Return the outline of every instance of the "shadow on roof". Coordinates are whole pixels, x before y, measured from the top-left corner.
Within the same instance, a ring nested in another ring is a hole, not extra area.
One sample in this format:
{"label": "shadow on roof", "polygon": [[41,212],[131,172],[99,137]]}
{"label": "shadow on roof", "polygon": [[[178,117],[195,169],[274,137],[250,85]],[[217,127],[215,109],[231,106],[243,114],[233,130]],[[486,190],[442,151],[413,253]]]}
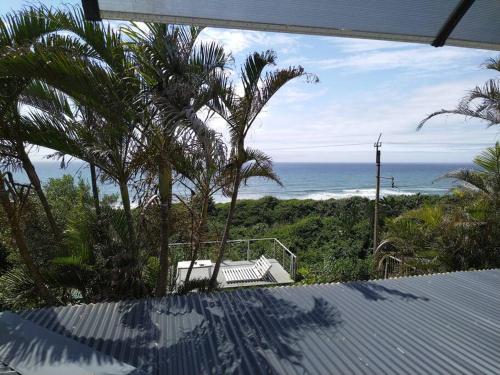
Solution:
{"label": "shadow on roof", "polygon": [[352,282],[344,284],[347,287],[356,290],[362,294],[366,299],[374,301],[382,300],[386,300],[392,297],[396,297],[397,299],[408,300],[418,300],[429,301],[429,298],[423,296],[419,296],[411,293],[401,291],[397,289],[389,288],[378,283],[367,281],[362,282]]}
{"label": "shadow on roof", "polygon": [[[315,332],[319,334],[326,329],[334,335],[342,321],[339,310],[321,297],[313,297],[298,303],[277,296],[266,289],[255,289],[250,291],[184,296],[61,308],[52,308],[23,313],[23,317],[61,335],[63,335],[151,374],[174,373],[230,373],[236,370],[246,373],[253,373],[258,369],[264,373],[287,372],[292,369],[296,371],[302,367],[303,351],[301,340],[305,332]],[[32,355],[49,357],[54,362],[63,360],[66,355],[64,347],[53,345],[41,336],[31,342],[14,344],[10,348],[16,356]],[[79,360],[84,362],[88,359],[83,356]]]}

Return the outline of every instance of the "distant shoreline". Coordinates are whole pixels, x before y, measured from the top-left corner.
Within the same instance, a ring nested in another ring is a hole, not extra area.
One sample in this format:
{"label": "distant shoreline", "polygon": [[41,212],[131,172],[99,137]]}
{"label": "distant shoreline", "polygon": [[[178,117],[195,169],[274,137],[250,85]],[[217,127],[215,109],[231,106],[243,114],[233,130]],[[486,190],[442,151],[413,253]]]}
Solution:
{"label": "distant shoreline", "polygon": [[[269,195],[281,200],[297,199],[302,200],[314,200],[343,199],[357,196],[371,199],[375,199],[375,166],[371,163],[317,163],[303,162],[299,163],[285,162],[275,162],[275,172],[281,177],[284,187],[257,177],[247,185],[240,188],[239,200],[256,200]],[[447,195],[454,184],[452,180],[437,180],[438,177],[452,170],[471,167],[470,163],[382,163],[382,171],[381,196],[407,196],[419,193],[425,195]],[[90,174],[86,164],[78,160],[71,161],[66,169],[60,170],[58,161],[46,160],[34,163],[42,182],[46,182],[51,178],[58,178],[64,175],[72,175],[76,181],[81,178],[89,184]],[[112,184],[100,184],[100,195],[110,195],[119,193],[118,188]],[[181,195],[187,195],[191,193],[178,185],[174,187],[174,192]],[[214,198],[215,203],[223,203],[230,200],[218,193]],[[28,180],[22,173],[16,173],[15,178],[22,182]],[[394,177],[394,184],[390,178]]]}
{"label": "distant shoreline", "polygon": [[[362,199],[367,199],[373,202],[374,198],[371,198],[362,196],[354,195],[346,197],[338,198],[313,199],[311,198],[280,198],[273,196],[268,195],[257,198],[238,198],[237,203],[246,202],[255,202],[260,200],[272,198],[280,202],[297,201],[314,201],[318,202],[323,201],[339,201],[353,199],[357,198]],[[443,197],[448,194],[433,194],[411,193],[413,194],[396,195],[392,195],[394,197],[398,197],[402,199],[406,198],[410,198],[417,195],[423,196],[434,197]],[[225,200],[217,200],[213,203],[218,206],[220,205],[224,206],[230,204],[230,197]],[[139,206],[133,202],[132,204],[132,208],[136,208]],[[174,200],[173,203],[175,204],[179,204],[179,201]],[[118,203],[115,207],[119,207],[122,205]],[[388,194],[386,197],[390,196]]]}
{"label": "distant shoreline", "polygon": [[[273,198],[279,201],[320,201],[339,200],[343,200],[355,198],[361,198],[371,200],[375,200],[375,194],[372,196],[352,194],[353,195],[337,196],[328,196],[328,194],[336,194],[334,193],[325,193],[324,197],[289,197],[278,197],[271,195],[265,195],[260,197],[250,198],[243,197],[239,197],[237,201],[255,201],[260,200],[266,198]],[[393,196],[394,197],[409,197],[417,195],[426,196],[431,196],[442,197],[448,195],[451,191],[446,191],[448,192],[438,194],[436,193],[424,193],[418,192],[414,193],[388,194],[381,194],[380,197],[381,198]],[[223,200],[215,200],[215,204],[228,204],[231,198],[227,198]]]}

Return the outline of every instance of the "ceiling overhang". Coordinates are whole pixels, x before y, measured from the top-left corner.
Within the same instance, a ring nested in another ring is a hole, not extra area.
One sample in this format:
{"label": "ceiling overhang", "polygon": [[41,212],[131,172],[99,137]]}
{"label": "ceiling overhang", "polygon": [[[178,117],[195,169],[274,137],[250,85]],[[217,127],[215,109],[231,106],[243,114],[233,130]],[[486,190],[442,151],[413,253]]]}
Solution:
{"label": "ceiling overhang", "polygon": [[105,19],[183,24],[241,29],[360,38],[406,42],[425,43],[438,47],[444,45],[495,50],[500,50],[500,1],[496,0],[419,0],[381,0],[377,1],[357,0],[283,0],[277,1],[259,0],[82,0],[86,16],[90,20],[98,20]]}

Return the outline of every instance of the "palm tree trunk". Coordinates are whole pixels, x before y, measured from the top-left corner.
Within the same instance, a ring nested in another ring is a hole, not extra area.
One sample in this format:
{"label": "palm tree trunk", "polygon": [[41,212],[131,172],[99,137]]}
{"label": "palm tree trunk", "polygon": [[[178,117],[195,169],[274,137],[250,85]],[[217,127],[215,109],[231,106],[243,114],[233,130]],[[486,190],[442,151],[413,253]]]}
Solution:
{"label": "palm tree trunk", "polygon": [[169,270],[169,231],[170,211],[172,199],[172,165],[162,156],[159,165],[159,177],[158,184],[160,203],[160,247],[159,262],[160,266],[158,279],[156,287],[156,297],[166,296]]}
{"label": "palm tree trunk", "polygon": [[[123,258],[117,268],[121,276],[119,287],[115,293],[115,296],[120,296],[123,298],[141,298],[148,294],[141,276],[139,261],[139,251],[133,217],[131,209],[131,205],[127,182],[122,180],[119,184],[123,209],[126,219],[128,235],[128,256]],[[126,261],[122,262],[124,258]]]}
{"label": "palm tree trunk", "polygon": [[90,170],[91,176],[91,184],[93,197],[94,205],[96,213],[97,221],[99,222],[101,218],[101,214],[99,197],[99,193],[97,183],[97,177],[96,168],[95,164],[91,163],[89,163]]}
{"label": "palm tree trunk", "polygon": [[205,195],[203,203],[201,216],[200,221],[198,225],[196,237],[192,253],[191,262],[189,267],[187,273],[184,283],[186,284],[189,280],[191,275],[194,264],[197,258],[203,236],[203,232],[206,224],[208,211],[208,205],[209,197]]}
{"label": "palm tree trunk", "polygon": [[33,280],[40,296],[47,304],[52,305],[56,303],[55,298],[50,293],[38,267],[35,263],[28,248],[25,238],[19,223],[19,218],[15,208],[9,198],[8,192],[5,189],[3,176],[0,173],[0,201],[3,208],[6,213],[13,237],[19,250],[20,255],[27,268],[29,273]]}
{"label": "palm tree trunk", "polygon": [[40,180],[37,173],[22,144],[17,144],[17,149],[18,155],[22,163],[24,169],[41,203],[45,213],[55,240],[60,243],[62,237],[59,229],[57,225],[51,209],[47,199],[43,191]]}
{"label": "palm tree trunk", "polygon": [[124,212],[127,224],[128,234],[128,245],[133,259],[136,260],[138,259],[138,253],[136,244],[136,240],[134,223],[131,211],[131,206],[129,193],[127,183],[128,182],[124,181],[119,183],[121,198]]}
{"label": "palm tree trunk", "polygon": [[229,238],[229,234],[232,221],[235,210],[240,182],[240,169],[238,168],[236,172],[234,181],[231,199],[230,206],[223,234],[220,245],[219,251],[210,282],[210,288],[214,289],[217,283],[217,278],[223,258],[226,244]]}

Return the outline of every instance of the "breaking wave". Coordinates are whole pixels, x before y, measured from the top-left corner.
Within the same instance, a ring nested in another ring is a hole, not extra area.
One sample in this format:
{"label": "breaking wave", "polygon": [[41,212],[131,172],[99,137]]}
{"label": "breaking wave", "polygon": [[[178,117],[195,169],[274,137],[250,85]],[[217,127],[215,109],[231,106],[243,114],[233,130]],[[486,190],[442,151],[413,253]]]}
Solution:
{"label": "breaking wave", "polygon": [[[359,197],[371,199],[375,199],[376,189],[374,188],[361,188],[357,189],[345,189],[337,191],[295,192],[293,194],[281,193],[271,194],[266,194],[255,192],[244,192],[239,195],[238,199],[243,200],[245,199],[254,200],[262,198],[266,196],[273,196],[279,199],[299,199],[304,200],[308,199],[315,200],[344,199],[354,197]],[[381,189],[380,193],[380,197],[393,196],[404,196],[416,194],[444,194],[449,191],[449,189],[441,188],[421,188],[413,190],[389,189]],[[229,197],[217,196],[214,199],[216,203],[225,203],[230,201]]]}

